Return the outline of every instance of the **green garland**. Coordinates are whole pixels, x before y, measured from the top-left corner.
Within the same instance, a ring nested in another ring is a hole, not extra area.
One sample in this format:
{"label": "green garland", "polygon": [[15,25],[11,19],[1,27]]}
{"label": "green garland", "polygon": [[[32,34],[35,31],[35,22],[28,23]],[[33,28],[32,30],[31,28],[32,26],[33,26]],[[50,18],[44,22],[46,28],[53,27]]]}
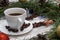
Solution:
{"label": "green garland", "polygon": [[[37,0],[37,2],[35,1],[36,2],[32,2],[32,0],[29,2],[20,3],[20,2],[9,4],[9,6],[5,7],[1,7],[0,10],[0,16],[3,16],[3,11],[8,8],[17,7],[21,7],[27,9],[25,8],[32,9],[33,9],[34,13],[39,14],[37,15],[42,15],[49,18],[54,20],[58,18],[59,18],[60,14],[59,9],[60,11],[60,9],[56,4],[52,3],[50,2],[52,1],[50,1],[43,3],[43,6],[41,5],[40,4]],[[57,17],[56,18],[56,16],[57,16]]]}

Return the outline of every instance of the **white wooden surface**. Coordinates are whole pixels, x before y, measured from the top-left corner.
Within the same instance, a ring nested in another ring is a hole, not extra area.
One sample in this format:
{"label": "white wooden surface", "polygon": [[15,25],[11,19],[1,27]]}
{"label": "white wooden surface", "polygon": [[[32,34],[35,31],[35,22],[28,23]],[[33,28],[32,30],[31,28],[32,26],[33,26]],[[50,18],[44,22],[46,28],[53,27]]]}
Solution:
{"label": "white wooden surface", "polygon": [[[36,36],[38,34],[46,34],[46,32],[50,30],[53,26],[51,24],[50,26],[46,27],[48,26],[42,26],[35,28],[34,28],[28,33],[23,35],[15,36],[9,36],[10,40],[22,40],[29,39]],[[37,18],[39,17],[35,18],[33,19],[35,20],[30,21],[31,23],[40,22],[45,21],[42,19],[39,18],[41,17]],[[4,20],[4,18],[1,18],[1,20]]]}
{"label": "white wooden surface", "polygon": [[51,29],[49,28],[53,26],[52,25],[48,27],[41,26],[43,27],[33,28],[33,30],[26,34],[19,36],[9,36],[10,38],[10,40],[24,40],[29,39],[36,36],[38,34],[43,34],[41,33],[45,34],[45,31],[49,31]]}

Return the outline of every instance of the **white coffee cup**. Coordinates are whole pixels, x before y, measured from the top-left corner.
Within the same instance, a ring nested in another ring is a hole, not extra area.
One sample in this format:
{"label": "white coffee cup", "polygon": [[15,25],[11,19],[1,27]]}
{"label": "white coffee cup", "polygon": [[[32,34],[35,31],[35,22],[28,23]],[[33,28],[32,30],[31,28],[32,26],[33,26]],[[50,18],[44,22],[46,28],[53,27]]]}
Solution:
{"label": "white coffee cup", "polygon": [[[11,28],[20,29],[24,22],[26,17],[27,17],[26,10],[22,8],[8,8],[10,9],[6,9],[4,12],[6,19],[8,23],[8,24]],[[8,14],[13,14],[14,13],[19,13],[23,15],[12,16]]]}

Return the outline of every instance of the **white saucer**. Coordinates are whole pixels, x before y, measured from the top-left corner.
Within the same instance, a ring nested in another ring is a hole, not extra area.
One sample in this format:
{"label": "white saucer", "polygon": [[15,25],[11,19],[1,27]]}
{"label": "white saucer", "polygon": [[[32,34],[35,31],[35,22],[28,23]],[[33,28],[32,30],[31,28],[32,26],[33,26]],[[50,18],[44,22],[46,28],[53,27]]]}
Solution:
{"label": "white saucer", "polygon": [[[7,25],[8,25],[6,20],[0,20],[0,31],[9,35],[21,35],[27,33],[33,29],[33,25],[30,23],[30,26],[26,28],[22,31],[16,32],[18,33],[10,32],[4,27]],[[25,19],[25,23],[29,23],[29,21],[26,21]]]}

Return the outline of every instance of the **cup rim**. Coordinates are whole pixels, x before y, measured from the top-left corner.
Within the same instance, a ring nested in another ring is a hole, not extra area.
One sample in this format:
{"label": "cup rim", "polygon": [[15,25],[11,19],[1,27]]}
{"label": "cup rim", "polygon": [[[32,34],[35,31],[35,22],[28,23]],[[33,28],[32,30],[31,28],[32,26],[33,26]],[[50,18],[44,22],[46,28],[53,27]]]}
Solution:
{"label": "cup rim", "polygon": [[4,11],[4,14],[8,16],[13,17],[18,17],[23,15],[13,16],[11,16],[7,14],[6,14],[7,10],[14,9],[20,9],[24,10],[24,13],[23,14],[27,13],[25,12],[27,11],[23,8],[16,7],[12,8],[9,8]]}

